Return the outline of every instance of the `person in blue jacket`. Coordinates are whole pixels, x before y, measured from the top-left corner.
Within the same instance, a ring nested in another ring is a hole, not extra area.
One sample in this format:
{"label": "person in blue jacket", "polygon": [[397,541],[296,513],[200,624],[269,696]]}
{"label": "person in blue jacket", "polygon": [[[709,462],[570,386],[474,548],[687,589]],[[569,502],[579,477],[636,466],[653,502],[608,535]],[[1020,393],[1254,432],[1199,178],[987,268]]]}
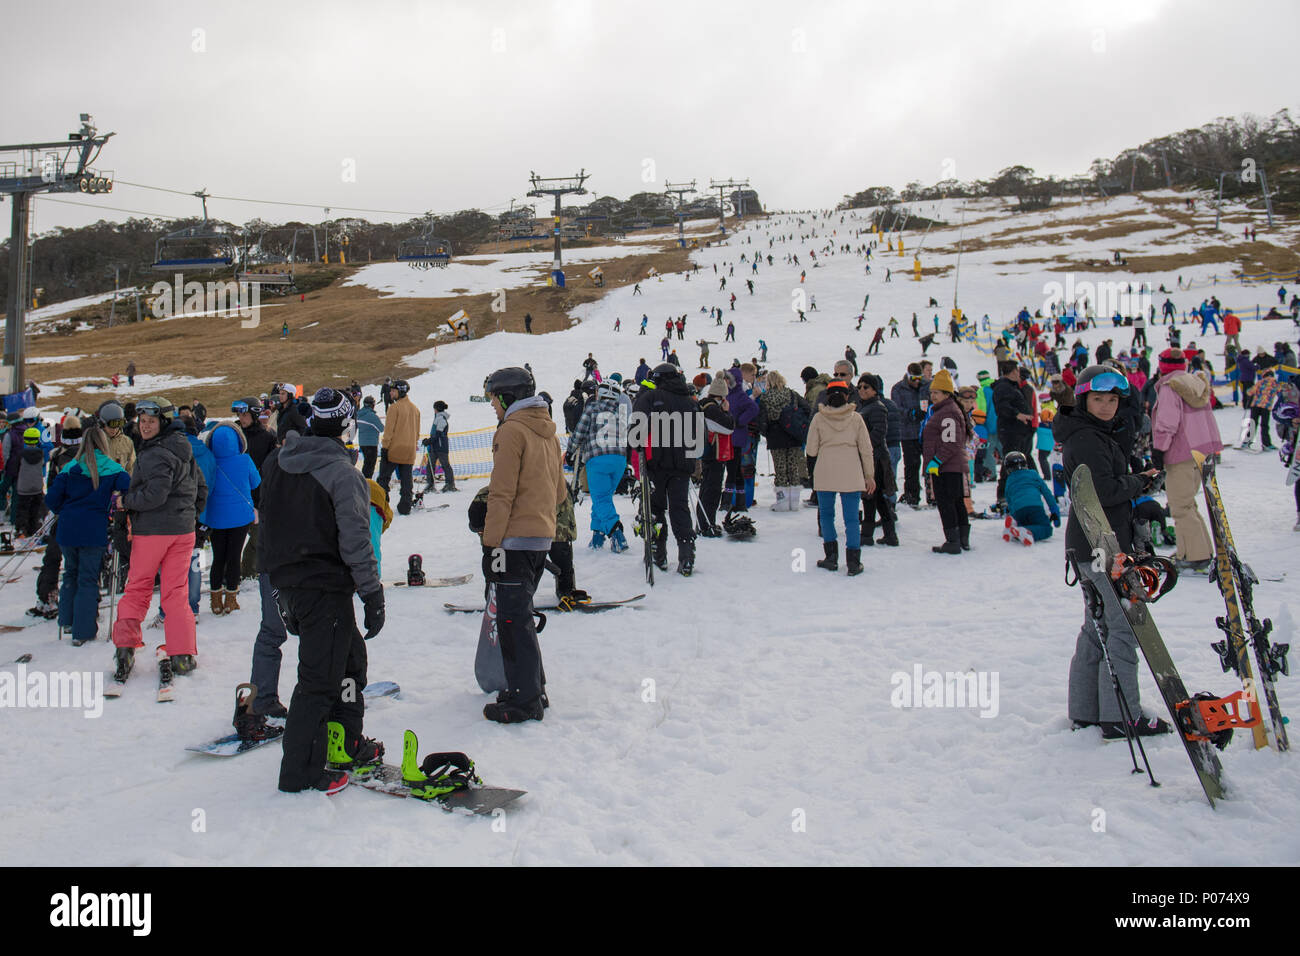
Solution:
{"label": "person in blue jacket", "polygon": [[379,436],[384,430],[384,426],[375,409],[375,400],[373,396],[366,396],[361,409],[357,412],[356,423],[357,443],[360,449],[363,462],[362,473],[365,478],[372,479],[374,475],[380,440]]}
{"label": "person in blue jacket", "polygon": [[202,520],[208,528],[212,549],[212,566],[210,576],[212,614],[220,615],[241,609],[236,600],[240,579],[240,560],[248,526],[254,523],[256,516],[251,493],[261,482],[260,476],[247,451],[246,441],[241,430],[231,423],[222,422],[203,437],[214,458],[213,476],[209,483],[209,496]]}
{"label": "person in blue jacket", "polygon": [[79,454],[56,475],[45,498],[47,506],[60,517],[56,527],[56,540],[63,553],[64,574],[59,596],[59,628],[71,628],[74,647],[96,639],[99,596],[98,583],[107,541],[108,513],[114,493],[124,493],[130,488],[130,475],[109,457],[107,440],[100,428],[93,426],[84,431]]}
{"label": "person in blue jacket", "polygon": [[[1004,541],[1015,541],[1027,545],[1051,537],[1053,526],[1060,526],[1060,512],[1055,498],[1023,452],[1013,450],[1005,456],[1003,464],[1006,474],[1005,494],[1008,513],[1005,519]],[[1047,503],[1047,510],[1042,506]]]}

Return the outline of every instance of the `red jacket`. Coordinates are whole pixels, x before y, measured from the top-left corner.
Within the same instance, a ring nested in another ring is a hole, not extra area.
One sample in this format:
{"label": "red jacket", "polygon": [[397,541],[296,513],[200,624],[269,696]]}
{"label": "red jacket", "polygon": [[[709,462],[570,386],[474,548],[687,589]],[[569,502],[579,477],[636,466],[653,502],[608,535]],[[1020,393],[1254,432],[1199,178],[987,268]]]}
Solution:
{"label": "red jacket", "polygon": [[1224,335],[1238,335],[1242,326],[1241,319],[1229,310],[1223,317]]}

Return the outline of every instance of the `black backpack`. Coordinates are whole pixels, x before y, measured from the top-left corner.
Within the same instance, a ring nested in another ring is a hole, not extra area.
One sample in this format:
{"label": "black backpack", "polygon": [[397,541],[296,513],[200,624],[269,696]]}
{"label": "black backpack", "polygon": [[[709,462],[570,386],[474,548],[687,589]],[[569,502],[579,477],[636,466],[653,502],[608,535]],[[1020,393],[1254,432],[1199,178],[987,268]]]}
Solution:
{"label": "black backpack", "polygon": [[791,399],[782,410],[778,418],[778,423],[781,429],[792,439],[802,444],[806,441],[812,415],[811,409],[807,402],[792,391]]}

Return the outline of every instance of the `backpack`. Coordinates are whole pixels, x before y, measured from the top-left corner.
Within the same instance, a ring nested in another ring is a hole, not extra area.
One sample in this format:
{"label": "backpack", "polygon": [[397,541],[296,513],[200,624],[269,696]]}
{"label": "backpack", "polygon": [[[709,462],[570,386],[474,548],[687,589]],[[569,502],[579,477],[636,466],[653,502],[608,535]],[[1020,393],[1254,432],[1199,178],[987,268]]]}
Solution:
{"label": "backpack", "polygon": [[810,407],[806,401],[800,399],[798,395],[792,393],[791,400],[782,410],[778,418],[778,426],[792,439],[802,443],[806,441],[812,415]]}

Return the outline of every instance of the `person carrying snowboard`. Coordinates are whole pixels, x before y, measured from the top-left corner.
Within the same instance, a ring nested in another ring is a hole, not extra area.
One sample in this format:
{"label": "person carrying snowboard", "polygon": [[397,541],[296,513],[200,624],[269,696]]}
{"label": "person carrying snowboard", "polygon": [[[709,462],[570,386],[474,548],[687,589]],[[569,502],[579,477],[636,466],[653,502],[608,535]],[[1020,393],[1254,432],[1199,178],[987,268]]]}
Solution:
{"label": "person carrying snowboard", "polygon": [[[264,463],[261,498],[263,527],[259,550],[259,568],[278,592],[279,606],[287,632],[299,635],[298,681],[290,700],[278,786],[284,793],[314,789],[334,794],[348,784],[348,769],[364,773],[367,766],[383,762],[384,745],[363,736],[368,640],[379,633],[385,621],[385,602],[370,534],[370,493],[341,438],[354,409],[346,395],[324,386],[310,399],[311,417],[307,435],[292,434]],[[356,628],[353,594],[359,594],[365,609],[364,635]]]}
{"label": "person carrying snowboard", "polygon": [[542,720],[545,702],[541,653],[534,622],[533,597],[556,533],[556,511],[569,492],[564,477],[559,446],[546,399],[536,394],[534,376],[524,368],[510,367],[497,370],[485,379],[484,390],[500,424],[493,438],[493,463],[482,536],[484,580],[496,585],[497,624],[507,686],[483,711],[485,718],[502,723]]}
{"label": "person carrying snowboard", "polygon": [[[1053,432],[1063,447],[1063,464],[1067,484],[1080,464],[1088,464],[1098,496],[1121,552],[1131,552],[1134,542],[1133,512],[1135,499],[1151,486],[1159,472],[1153,468],[1136,475],[1130,472],[1128,458],[1114,434],[1119,425],[1120,400],[1131,389],[1124,375],[1104,365],[1092,365],[1080,373],[1074,390],[1078,404],[1061,406],[1054,421]],[[1085,602],[1084,621],[1069,668],[1068,713],[1076,729],[1100,725],[1104,740],[1124,739],[1126,732],[1100,643],[1100,634]],[[1169,733],[1173,728],[1161,718],[1142,716],[1138,679],[1139,649],[1131,626],[1117,604],[1106,607],[1107,649],[1125,699],[1136,720],[1130,730],[1141,736]],[[1067,523],[1065,549],[1074,553],[1080,572],[1099,589],[1112,587],[1106,571],[1093,569],[1092,548],[1073,509]]]}

